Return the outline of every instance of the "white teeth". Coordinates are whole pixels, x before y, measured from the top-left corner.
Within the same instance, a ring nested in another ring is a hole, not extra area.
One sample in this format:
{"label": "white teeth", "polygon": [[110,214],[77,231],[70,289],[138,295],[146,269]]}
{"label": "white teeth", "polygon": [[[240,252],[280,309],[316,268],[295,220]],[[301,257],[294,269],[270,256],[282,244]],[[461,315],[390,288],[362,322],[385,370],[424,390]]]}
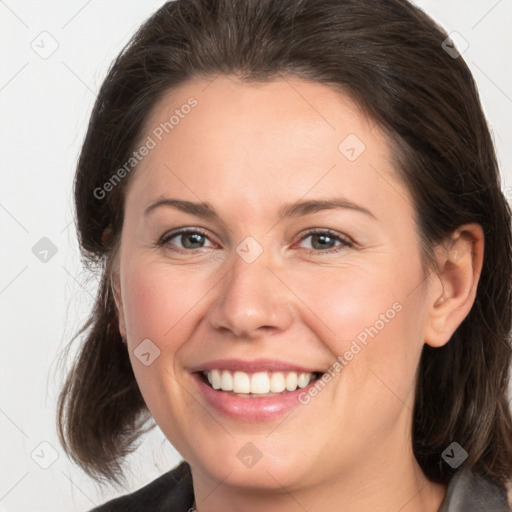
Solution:
{"label": "white teeth", "polygon": [[212,370],[208,375],[208,379],[214,389],[220,389],[221,387],[221,378],[219,370]]}
{"label": "white teeth", "polygon": [[310,377],[305,373],[300,373],[297,380],[297,384],[299,388],[303,388],[307,386],[308,385],[310,381]]}
{"label": "white teeth", "polygon": [[233,376],[233,391],[236,393],[250,393],[251,384],[249,375],[244,372],[236,371]]}
{"label": "white teeth", "polygon": [[297,389],[297,382],[298,378],[296,373],[289,373],[286,378],[286,389],[289,391],[293,391]]}
{"label": "white teeth", "polygon": [[228,370],[213,369],[209,371],[204,372],[213,389],[225,391],[231,391],[237,394],[249,395],[249,393],[262,395],[270,393],[277,393],[294,391],[298,388],[305,388],[314,378],[314,373],[280,372],[258,372],[250,374],[245,372],[239,371],[232,372]]}
{"label": "white teeth", "polygon": [[283,374],[284,373],[277,372],[279,373],[274,373],[270,379],[270,388],[271,392],[278,393],[284,391],[286,387],[285,382],[285,378]]}
{"label": "white teeth", "polygon": [[229,391],[233,390],[233,377],[229,371],[225,370],[222,372],[221,383],[221,389],[226,390],[224,391]]}
{"label": "white teeth", "polygon": [[252,375],[251,382],[251,393],[256,394],[267,394],[270,390],[270,380],[268,377],[266,372],[259,372],[261,373],[256,373]]}

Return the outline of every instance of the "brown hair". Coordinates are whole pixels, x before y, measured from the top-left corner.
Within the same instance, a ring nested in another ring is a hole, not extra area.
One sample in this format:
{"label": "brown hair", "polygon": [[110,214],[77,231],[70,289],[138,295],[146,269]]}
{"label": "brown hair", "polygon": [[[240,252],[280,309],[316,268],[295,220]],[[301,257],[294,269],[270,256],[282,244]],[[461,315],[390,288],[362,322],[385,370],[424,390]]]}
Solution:
{"label": "brown hair", "polygon": [[58,422],[60,440],[69,456],[94,478],[119,482],[123,477],[122,460],[134,447],[150,416],[136,382],[125,346],[121,343],[110,277],[123,223],[123,196],[130,174],[104,195],[97,192],[132,155],[148,115],[165,93],[192,78],[232,74],[248,82],[264,82],[286,75],[325,84],[349,95],[387,132],[398,169],[413,198],[426,266],[433,271],[432,248],[463,223],[477,222],[484,228],[485,256],[476,298],[471,311],[445,346],[436,349],[425,345],[421,356],[413,416],[413,451],[423,471],[433,481],[447,483],[455,471],[440,458],[443,451],[455,440],[469,453],[465,466],[502,484],[512,477],[512,423],[507,394],[511,356],[512,272],[511,211],[501,191],[496,156],[472,75],[462,58],[448,54],[441,45],[448,35],[420,10],[405,0],[179,0],[166,3],[143,24],[113,63],[97,97],[77,167],[74,187],[77,229],[84,261],[100,269],[101,282],[93,312],[75,339],[84,334],[83,342],[59,397]]}

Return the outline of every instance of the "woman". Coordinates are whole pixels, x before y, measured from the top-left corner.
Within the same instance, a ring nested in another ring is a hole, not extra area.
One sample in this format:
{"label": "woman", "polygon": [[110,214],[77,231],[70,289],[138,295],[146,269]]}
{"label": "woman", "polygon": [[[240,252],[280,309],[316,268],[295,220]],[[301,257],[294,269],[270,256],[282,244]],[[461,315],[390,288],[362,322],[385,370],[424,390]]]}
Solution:
{"label": "woman", "polygon": [[163,5],[140,29],[114,63],[98,95],[78,165],[75,184],[77,226],[83,255],[100,265],[102,280],[95,307],[83,330],[86,340],[59,398],[60,436],[67,453],[93,477],[120,482],[123,460],[152,418],[185,461],[142,489],[94,510],[160,510],[212,512],[220,510],[445,511],[508,510],[506,490],[512,476],[512,424],[507,396],[510,359],[512,267],[511,213],[502,193],[494,150],[471,74],[447,35],[424,13],[406,1],[220,0],[180,0]]}

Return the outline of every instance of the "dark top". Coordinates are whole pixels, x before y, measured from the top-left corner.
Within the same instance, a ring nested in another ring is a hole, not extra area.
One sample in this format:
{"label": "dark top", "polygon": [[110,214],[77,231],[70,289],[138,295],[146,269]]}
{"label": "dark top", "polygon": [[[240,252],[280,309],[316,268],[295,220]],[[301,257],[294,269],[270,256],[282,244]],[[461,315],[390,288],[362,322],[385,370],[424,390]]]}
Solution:
{"label": "dark top", "polygon": [[[154,480],[137,491],[117,498],[89,511],[90,512],[189,512],[192,508],[194,497],[190,467],[187,462],[182,461],[178,466]],[[505,488],[497,485],[493,481],[481,478],[469,471],[459,470],[452,478],[448,486],[446,498],[438,512],[508,512],[512,510],[507,503],[507,494]]]}

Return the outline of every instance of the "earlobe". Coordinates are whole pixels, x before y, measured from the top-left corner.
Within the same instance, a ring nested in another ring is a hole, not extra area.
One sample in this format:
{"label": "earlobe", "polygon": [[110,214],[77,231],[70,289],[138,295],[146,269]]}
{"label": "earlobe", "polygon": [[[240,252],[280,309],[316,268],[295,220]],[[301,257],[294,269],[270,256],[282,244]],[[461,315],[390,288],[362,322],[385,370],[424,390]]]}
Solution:
{"label": "earlobe", "polygon": [[483,262],[484,250],[484,236],[482,227],[477,224],[468,224],[460,227],[441,245],[437,249],[437,255],[438,271],[429,277],[428,316],[425,335],[425,343],[433,347],[439,347],[445,345],[459,326],[469,313],[473,305],[475,299]]}

